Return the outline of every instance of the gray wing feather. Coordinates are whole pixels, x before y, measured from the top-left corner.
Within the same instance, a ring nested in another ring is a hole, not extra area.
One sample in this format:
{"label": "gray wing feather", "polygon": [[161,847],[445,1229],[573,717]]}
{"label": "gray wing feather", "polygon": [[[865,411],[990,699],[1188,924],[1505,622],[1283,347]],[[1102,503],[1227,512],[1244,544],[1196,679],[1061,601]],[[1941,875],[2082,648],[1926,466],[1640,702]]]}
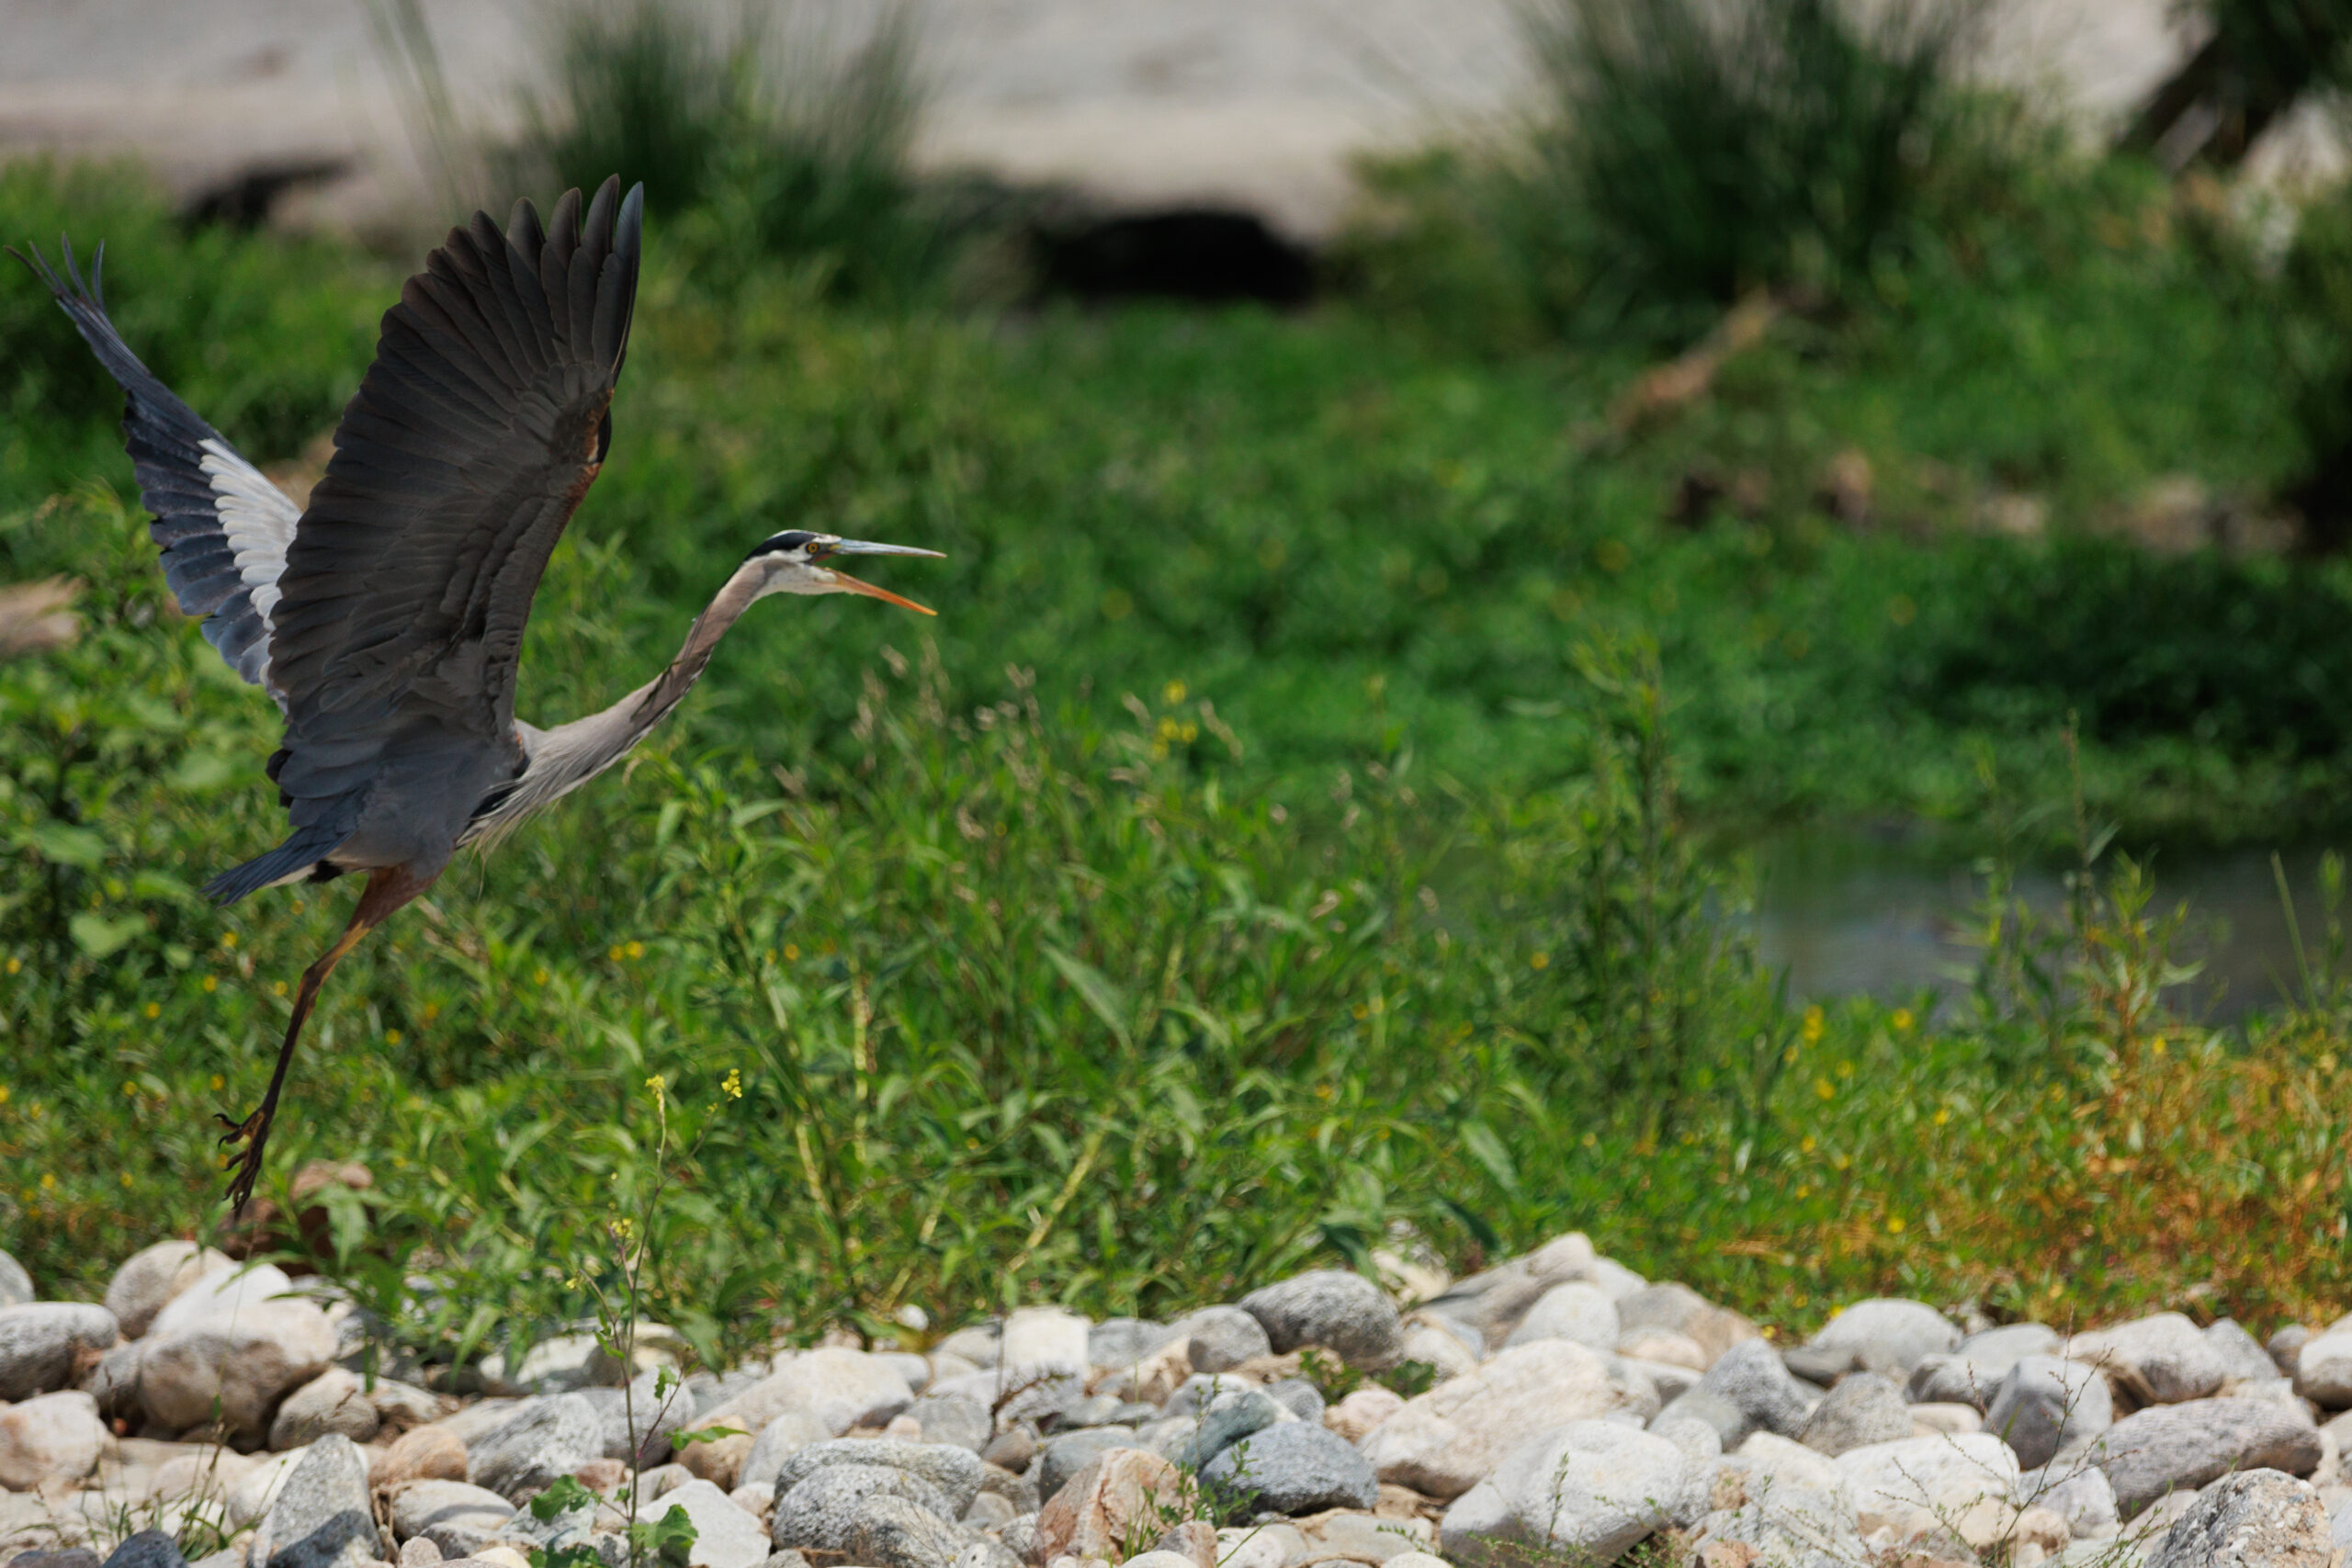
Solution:
{"label": "gray wing feather", "polygon": [[[583,219],[577,191],[564,197],[545,229],[527,203],[519,203],[503,236],[484,214],[449,235],[385,316],[377,356],[334,436],[336,450],[296,531],[273,610],[271,671],[288,695],[288,728],[271,767],[297,827],[354,821],[371,783],[394,766],[401,778],[476,776],[486,752],[517,773],[524,759],[513,719],[514,676],[525,624],[548,556],[599,468],[609,434],[607,411],[624,355],[639,261],[641,188],[620,199],[616,179],[600,189]],[[449,818],[453,840],[479,801],[413,802]]]}
{"label": "gray wing feather", "polygon": [[269,675],[273,608],[300,513],[294,503],[146,368],[122,340],[105,310],[101,288],[103,245],[94,255],[89,279],[85,283],[69,246],[62,247],[62,277],[37,252],[27,262],[125,393],[124,437],[151,519],[150,533],[162,550],[166,581],[185,614],[203,619],[203,634],[246,681],[263,684],[284,709],[286,697]]}

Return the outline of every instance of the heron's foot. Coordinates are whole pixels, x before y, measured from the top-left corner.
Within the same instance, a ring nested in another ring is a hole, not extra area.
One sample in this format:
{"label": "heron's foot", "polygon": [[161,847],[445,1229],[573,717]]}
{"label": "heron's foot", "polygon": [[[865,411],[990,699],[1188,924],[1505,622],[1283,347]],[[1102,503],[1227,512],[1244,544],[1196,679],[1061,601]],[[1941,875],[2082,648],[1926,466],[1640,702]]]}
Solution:
{"label": "heron's foot", "polygon": [[266,1104],[241,1122],[234,1122],[224,1114],[216,1113],[216,1120],[229,1130],[219,1141],[223,1145],[244,1145],[224,1160],[223,1171],[232,1173],[228,1191],[234,1217],[240,1217],[250,1199],[262,1168],[263,1159],[275,1108]]}

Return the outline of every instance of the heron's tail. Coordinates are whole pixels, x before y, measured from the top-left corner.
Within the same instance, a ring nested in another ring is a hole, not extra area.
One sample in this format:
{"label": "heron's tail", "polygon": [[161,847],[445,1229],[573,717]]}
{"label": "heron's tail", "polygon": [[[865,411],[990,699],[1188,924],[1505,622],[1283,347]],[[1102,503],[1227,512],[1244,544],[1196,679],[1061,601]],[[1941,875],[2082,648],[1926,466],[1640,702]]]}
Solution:
{"label": "heron's tail", "polygon": [[254,890],[307,876],[349,835],[344,830],[319,826],[299,829],[287,840],[266,853],[227,871],[208,883],[203,891],[221,905],[232,904]]}

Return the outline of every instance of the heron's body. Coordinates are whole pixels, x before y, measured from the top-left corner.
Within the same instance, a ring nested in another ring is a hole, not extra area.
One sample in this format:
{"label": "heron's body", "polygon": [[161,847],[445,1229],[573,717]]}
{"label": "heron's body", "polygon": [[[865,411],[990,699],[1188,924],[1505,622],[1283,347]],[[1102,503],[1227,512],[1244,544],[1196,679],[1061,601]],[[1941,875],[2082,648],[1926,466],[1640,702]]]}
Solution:
{"label": "heron's body", "polygon": [[334,434],[335,454],[300,510],[139,363],[107,319],[94,268],[86,288],[66,252],[64,278],[31,263],[126,396],[125,434],[171,589],[233,669],[268,692],[285,716],[283,740],[267,765],[293,829],[279,846],[218,876],[207,889],[226,903],[264,886],[364,872],[368,881],[343,938],[305,975],[263,1106],[231,1132],[244,1142],[231,1195],[239,1205],[249,1195],[295,1042],[324,976],[368,930],[431,886],[460,848],[489,842],[617,761],[686,695],[734,620],[764,594],[854,592],[918,607],[820,564],[844,553],[933,554],[794,530],[771,536],[731,573],[661,674],[604,711],[544,730],[514,716],[515,664],[533,598],[553,547],[600,469],[613,435],[608,411],[627,348],[640,254],[641,188],[621,199],[616,179],[582,212],[578,191],[566,194],[547,226],[521,201],[503,235],[484,214],[451,234],[386,315],[376,357]]}

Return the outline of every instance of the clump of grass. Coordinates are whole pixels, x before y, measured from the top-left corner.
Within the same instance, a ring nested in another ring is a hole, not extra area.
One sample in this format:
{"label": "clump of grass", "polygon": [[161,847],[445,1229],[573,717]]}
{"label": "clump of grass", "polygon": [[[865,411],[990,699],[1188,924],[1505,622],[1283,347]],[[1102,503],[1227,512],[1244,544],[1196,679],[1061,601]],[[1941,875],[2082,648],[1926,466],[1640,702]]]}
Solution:
{"label": "clump of grass", "polygon": [[1941,189],[2001,161],[2007,108],[1958,85],[1976,7],[1902,3],[1872,8],[1867,20],[1838,0],[1775,0],[1731,7],[1693,0],[1546,0],[1525,13],[1539,99],[1499,147],[1426,156],[1373,171],[1387,235],[1358,244],[1363,265],[1379,280],[1416,270],[1435,274],[1439,292],[1502,293],[1505,312],[1580,337],[1621,333],[1686,342],[1743,293],[1770,288],[1814,303],[1868,296],[1880,275],[1905,263],[1934,224]]}
{"label": "clump of grass", "polygon": [[851,45],[807,18],[742,10],[729,29],[712,7],[643,0],[573,0],[554,17],[544,84],[525,93],[526,137],[506,162],[517,180],[590,188],[616,171],[627,182],[644,180],[655,212],[695,217],[688,234],[704,275],[736,276],[756,258],[816,266],[828,293],[862,297],[902,293],[931,279],[947,258],[942,215],[908,166],[922,105],[913,12],[904,6],[885,6],[864,39]]}

